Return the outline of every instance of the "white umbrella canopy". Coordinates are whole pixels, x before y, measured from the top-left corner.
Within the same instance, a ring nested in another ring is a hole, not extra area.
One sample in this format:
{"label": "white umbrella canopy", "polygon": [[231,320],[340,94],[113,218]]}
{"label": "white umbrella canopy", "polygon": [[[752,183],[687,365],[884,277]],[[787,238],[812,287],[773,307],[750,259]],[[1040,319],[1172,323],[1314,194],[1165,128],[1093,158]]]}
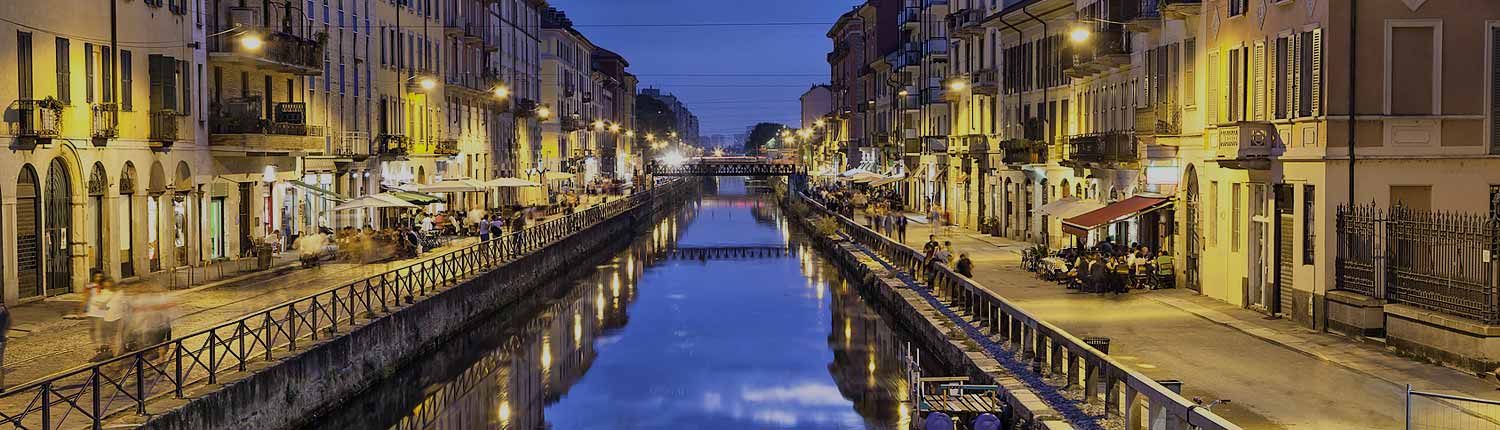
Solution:
{"label": "white umbrella canopy", "polygon": [[1036,212],[1064,219],[1069,218],[1101,208],[1105,206],[1104,204],[1094,200],[1086,200],[1075,197],[1066,197],[1047,204],[1035,209]]}
{"label": "white umbrella canopy", "polygon": [[419,185],[415,188],[419,191],[426,193],[446,193],[473,192],[484,191],[489,188],[485,183],[471,179],[448,179],[435,184]]}
{"label": "white umbrella canopy", "polygon": [[388,193],[363,196],[334,207],[335,211],[377,208],[419,208],[419,206],[408,202]]}
{"label": "white umbrella canopy", "polygon": [[850,178],[854,178],[860,175],[871,175],[875,174],[865,169],[859,168],[855,168],[843,172],[839,175],[841,176]]}
{"label": "white umbrella canopy", "polygon": [[543,186],[541,184],[517,178],[504,177],[491,180],[484,183],[487,187],[504,188],[538,187]]}
{"label": "white umbrella canopy", "polygon": [[565,172],[546,172],[544,176],[546,180],[567,180],[574,179],[575,175],[571,173]]}

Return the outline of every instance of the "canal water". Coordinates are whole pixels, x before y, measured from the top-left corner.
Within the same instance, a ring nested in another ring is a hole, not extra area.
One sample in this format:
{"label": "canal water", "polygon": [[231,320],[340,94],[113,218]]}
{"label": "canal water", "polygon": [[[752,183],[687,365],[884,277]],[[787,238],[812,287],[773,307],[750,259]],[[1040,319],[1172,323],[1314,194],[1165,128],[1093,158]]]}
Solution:
{"label": "canal water", "polygon": [[701,200],[662,220],[630,247],[598,267],[579,267],[576,278],[543,288],[531,300],[501,312],[439,346],[436,351],[387,377],[372,389],[317,418],[308,429],[907,429],[905,341],[804,240],[766,194],[758,194],[740,178],[721,178]]}

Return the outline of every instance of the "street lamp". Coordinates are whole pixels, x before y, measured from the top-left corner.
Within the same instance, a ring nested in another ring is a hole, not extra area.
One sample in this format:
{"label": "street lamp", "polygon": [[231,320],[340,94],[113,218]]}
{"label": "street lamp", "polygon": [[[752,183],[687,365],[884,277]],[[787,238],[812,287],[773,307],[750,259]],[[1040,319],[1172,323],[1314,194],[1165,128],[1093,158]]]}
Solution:
{"label": "street lamp", "polygon": [[545,106],[541,106],[536,109],[536,115],[539,120],[545,121],[550,119],[551,113],[551,109]]}
{"label": "street lamp", "polygon": [[254,51],[258,50],[263,46],[264,42],[262,38],[258,35],[253,33],[246,33],[238,38],[242,47],[247,50]]}
{"label": "street lamp", "polygon": [[967,87],[967,82],[957,79],[949,83],[949,88],[954,91],[964,91]]}
{"label": "street lamp", "polygon": [[498,86],[493,89],[494,96],[501,99],[506,99],[509,95],[509,90],[504,86]]}
{"label": "street lamp", "polygon": [[1081,25],[1076,26],[1070,31],[1069,36],[1072,41],[1076,43],[1082,43],[1087,41],[1091,35],[1091,31],[1087,28]]}
{"label": "street lamp", "polygon": [[436,87],[436,81],[429,77],[423,77],[418,82],[420,87],[424,90],[430,90]]}
{"label": "street lamp", "polygon": [[615,124],[611,124],[609,128],[612,133],[619,133],[621,129],[621,128],[620,124],[616,123]]}

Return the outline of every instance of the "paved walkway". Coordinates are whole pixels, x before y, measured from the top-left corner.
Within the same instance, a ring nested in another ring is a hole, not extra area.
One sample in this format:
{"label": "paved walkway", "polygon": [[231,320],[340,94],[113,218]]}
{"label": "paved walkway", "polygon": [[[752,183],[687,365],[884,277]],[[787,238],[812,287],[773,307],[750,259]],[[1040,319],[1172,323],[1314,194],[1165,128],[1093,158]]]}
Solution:
{"label": "paved walkway", "polygon": [[[424,254],[420,258],[369,264],[328,262],[311,269],[300,268],[296,262],[275,267],[271,271],[252,274],[169,293],[175,297],[178,304],[171,328],[176,336],[204,329],[278,304],[381,273],[387,270],[407,266],[477,242],[477,237],[456,239]],[[88,320],[64,317],[80,313],[82,294],[70,293],[9,308],[14,322],[4,352],[4,387],[15,386],[88,363],[95,353]],[[559,214],[533,221],[533,226],[565,215]],[[591,199],[590,203],[600,203],[599,199]]]}
{"label": "paved walkway", "polygon": [[[1268,319],[1265,315],[1179,289],[1133,292],[1121,296],[1079,293],[1052,282],[1043,281],[1020,268],[1020,251],[1029,244],[948,226],[939,233],[939,241],[952,241],[958,253],[968,253],[975,266],[975,280],[1034,314],[1081,336],[1105,336],[1112,339],[1111,355],[1153,378],[1184,380],[1184,396],[1203,400],[1228,399],[1233,402],[1214,407],[1214,411],[1247,429],[1400,429],[1404,422],[1404,386],[1411,383],[1416,389],[1500,400],[1497,386],[1477,377],[1448,368],[1416,362],[1389,353],[1379,346],[1306,329],[1284,319]],[[929,225],[913,222],[908,227],[907,244],[919,248],[931,232]]]}

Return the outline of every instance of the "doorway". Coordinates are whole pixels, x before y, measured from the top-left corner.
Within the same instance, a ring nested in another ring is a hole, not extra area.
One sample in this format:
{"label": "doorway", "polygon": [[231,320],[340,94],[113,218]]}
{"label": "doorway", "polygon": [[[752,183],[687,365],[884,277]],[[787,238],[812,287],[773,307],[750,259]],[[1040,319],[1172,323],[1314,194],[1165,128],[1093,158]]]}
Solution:
{"label": "doorway", "polygon": [[42,295],[42,249],[41,242],[42,232],[40,196],[40,189],[35,171],[28,165],[23,167],[18,179],[16,211],[17,215],[16,224],[17,233],[18,293],[21,298],[35,297]]}
{"label": "doorway", "polygon": [[71,181],[66,167],[60,159],[54,159],[49,165],[46,188],[45,227],[45,262],[46,266],[45,295],[54,296],[71,291],[72,273],[72,242],[70,232],[72,226]]}
{"label": "doorway", "polygon": [[210,250],[209,257],[212,259],[223,259],[226,255],[226,242],[224,234],[224,207],[227,199],[223,197],[215,197],[211,199],[208,210],[208,230]]}
{"label": "doorway", "polygon": [[1186,181],[1185,192],[1185,230],[1186,240],[1185,259],[1183,267],[1184,283],[1188,289],[1201,292],[1201,283],[1199,267],[1203,245],[1199,186],[1195,169],[1191,165],[1186,168],[1184,176]]}

